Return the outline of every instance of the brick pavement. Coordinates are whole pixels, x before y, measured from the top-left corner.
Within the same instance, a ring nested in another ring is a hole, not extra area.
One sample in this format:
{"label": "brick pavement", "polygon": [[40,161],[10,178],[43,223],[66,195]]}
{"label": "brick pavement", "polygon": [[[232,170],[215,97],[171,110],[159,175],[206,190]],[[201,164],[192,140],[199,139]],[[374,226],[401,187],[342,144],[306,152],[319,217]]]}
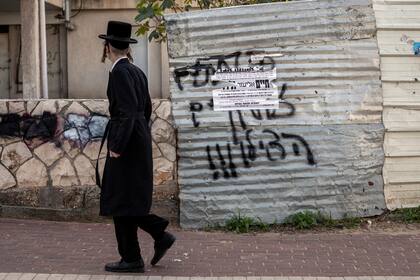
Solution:
{"label": "brick pavement", "polygon": [[420,280],[420,276],[367,276],[333,277],[311,277],[305,276],[301,277],[291,276],[293,277],[281,276],[271,277],[264,276],[260,277],[250,276],[217,277],[185,277],[163,276],[126,275],[100,275],[56,274],[46,274],[24,273],[0,273],[0,280]]}
{"label": "brick pavement", "polygon": [[[411,276],[420,275],[420,233],[400,234],[388,234],[372,233],[350,234],[323,233],[317,234],[293,234],[269,233],[240,235],[228,233],[219,233],[184,231],[173,229],[179,240],[157,267],[147,266],[147,272],[143,275],[178,276],[375,276],[391,275],[398,276]],[[103,266],[105,262],[117,260],[116,242],[113,233],[113,225],[105,224],[71,223],[28,220],[0,219],[0,272],[6,273],[15,272],[104,275]],[[152,239],[139,230],[140,241],[145,261],[149,261],[153,252]]]}

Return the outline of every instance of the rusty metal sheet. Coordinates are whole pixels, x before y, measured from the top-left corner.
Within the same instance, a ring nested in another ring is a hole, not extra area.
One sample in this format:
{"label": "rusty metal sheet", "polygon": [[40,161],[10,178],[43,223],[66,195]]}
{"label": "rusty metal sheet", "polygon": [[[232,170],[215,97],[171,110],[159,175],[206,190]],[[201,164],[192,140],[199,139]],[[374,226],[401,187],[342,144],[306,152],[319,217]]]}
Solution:
{"label": "rusty metal sheet", "polygon": [[[172,15],[167,16],[171,75],[170,84],[173,113],[178,132],[178,153],[179,157],[178,180],[180,189],[181,225],[192,229],[223,222],[238,211],[267,222],[280,222],[290,214],[307,209],[323,211],[336,218],[346,215],[363,216],[379,214],[385,207],[381,172],[384,158],[383,148],[382,99],[378,49],[375,37],[375,21],[370,1],[301,1],[220,9]],[[236,69],[257,66],[275,70],[276,78],[273,82],[279,92],[279,108],[274,110],[215,111],[212,96],[213,90],[232,85],[224,82],[216,82],[210,77],[219,69]]]}

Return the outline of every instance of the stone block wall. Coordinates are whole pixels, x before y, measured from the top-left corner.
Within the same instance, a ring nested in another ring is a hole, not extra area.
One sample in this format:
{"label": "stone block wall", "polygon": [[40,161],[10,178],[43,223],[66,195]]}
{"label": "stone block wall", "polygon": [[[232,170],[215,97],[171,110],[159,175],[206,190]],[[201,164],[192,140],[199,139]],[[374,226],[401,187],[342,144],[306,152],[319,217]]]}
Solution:
{"label": "stone block wall", "polygon": [[[61,219],[98,219],[98,207],[99,189],[95,183],[95,167],[100,144],[108,118],[108,102],[104,100],[0,100],[0,195],[1,215],[17,217],[24,216],[40,216]],[[176,173],[176,135],[172,120],[170,101],[166,100],[153,100],[152,130],[153,138],[154,178],[155,187],[153,212],[175,220],[178,216]],[[99,165],[102,171],[105,161],[106,147],[100,155]]]}

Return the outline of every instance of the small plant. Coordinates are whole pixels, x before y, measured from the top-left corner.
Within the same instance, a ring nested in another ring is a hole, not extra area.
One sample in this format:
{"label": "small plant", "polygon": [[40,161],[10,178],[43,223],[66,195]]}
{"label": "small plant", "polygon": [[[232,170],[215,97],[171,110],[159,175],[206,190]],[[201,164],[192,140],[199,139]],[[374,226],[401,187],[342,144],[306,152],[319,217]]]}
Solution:
{"label": "small plant", "polygon": [[284,220],[284,224],[289,225],[297,229],[309,229],[314,227],[318,224],[317,219],[319,218],[317,214],[313,212],[307,211],[303,211],[305,212],[300,212],[293,214],[289,216]]}
{"label": "small plant", "polygon": [[254,226],[257,227],[255,228],[261,231],[269,231],[270,229],[270,225],[264,222],[259,218],[257,218],[257,220]]}
{"label": "small plant", "polygon": [[315,227],[338,228],[355,228],[361,225],[361,218],[351,217],[347,217],[346,215],[343,219],[337,220],[332,219],[331,215],[329,216],[325,215],[318,211],[318,212],[305,211],[303,212],[299,212],[295,214],[290,215],[285,219],[284,224],[289,225],[297,229],[310,229]]}
{"label": "small plant", "polygon": [[253,230],[265,231],[269,230],[270,226],[266,223],[263,222],[260,218],[254,219],[254,218],[243,215],[242,216],[240,212],[238,212],[238,214],[233,215],[230,219],[226,221],[225,228],[226,230],[231,231],[238,233],[247,233]]}
{"label": "small plant", "polygon": [[325,227],[330,228],[347,228],[347,229],[359,227],[362,221],[361,218],[356,217],[352,217],[345,215],[342,219],[336,220],[332,219],[331,215],[329,216],[323,215],[322,213],[318,212],[318,224]]}
{"label": "small plant", "polygon": [[243,216],[242,217],[240,213],[237,213],[239,214],[234,216],[226,222],[226,229],[230,231],[233,231],[237,233],[245,233],[249,232],[251,226],[254,222],[255,221],[251,217]]}
{"label": "small plant", "polygon": [[390,214],[391,219],[398,221],[402,221],[406,223],[420,223],[420,205],[419,207],[411,208],[406,208],[398,209],[394,211]]}
{"label": "small plant", "polygon": [[362,222],[362,219],[357,217],[344,217],[343,219],[339,220],[338,221],[339,225],[343,227],[344,228],[348,228],[348,229],[352,228],[356,228],[360,226]]}

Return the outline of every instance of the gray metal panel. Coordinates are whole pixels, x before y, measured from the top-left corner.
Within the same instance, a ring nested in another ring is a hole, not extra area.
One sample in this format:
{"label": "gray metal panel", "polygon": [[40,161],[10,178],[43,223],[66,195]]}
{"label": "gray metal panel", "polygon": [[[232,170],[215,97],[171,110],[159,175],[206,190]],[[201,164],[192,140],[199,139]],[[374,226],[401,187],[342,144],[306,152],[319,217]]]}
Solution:
{"label": "gray metal panel", "polygon": [[[222,223],[231,215],[238,212],[254,217],[258,217],[267,222],[282,221],[285,217],[298,211],[307,210],[320,211],[330,214],[336,219],[345,215],[356,216],[376,215],[381,213],[385,207],[384,202],[382,171],[384,157],[382,149],[383,129],[381,124],[365,125],[294,126],[267,126],[254,128],[251,137],[256,149],[256,160],[249,160],[249,168],[245,167],[241,153],[240,145],[235,145],[230,141],[231,133],[224,128],[210,128],[205,131],[198,132],[194,129],[181,129],[178,135],[179,153],[180,159],[178,164],[179,170],[180,198],[181,204],[180,219],[184,227],[204,227],[210,224]],[[309,144],[309,148],[313,154],[316,165],[309,164],[306,150],[300,145],[300,155],[296,156],[293,151],[294,140],[281,137],[281,143],[287,155],[281,160],[281,152],[275,148],[269,148],[270,156],[274,161],[268,160],[267,151],[259,148],[258,142],[262,140],[266,148],[273,137],[271,133],[263,133],[262,129],[269,129],[280,135],[284,133],[302,136]],[[227,143],[231,144],[231,154],[237,177],[233,178],[228,153]],[[222,164],[216,148],[218,144],[225,163],[227,173],[230,177],[224,178]],[[210,154],[216,169],[210,167],[205,145],[210,146]],[[239,139],[248,145],[243,132]],[[214,180],[213,173],[218,172],[218,179]]]}
{"label": "gray metal panel", "polygon": [[[288,87],[280,104],[279,115],[286,115],[290,113],[290,106],[286,103],[291,103],[295,108],[294,118],[283,118],[265,121],[264,124],[273,125],[277,123],[298,124],[309,124],[360,123],[382,123],[382,97],[381,84],[379,78],[379,57],[376,39],[367,39],[363,40],[330,42],[326,44],[313,44],[302,46],[293,46],[282,48],[267,48],[258,50],[264,51],[267,58],[273,59],[277,72],[276,84],[280,89],[284,83]],[[194,86],[194,76],[181,77],[179,85],[174,78],[174,70],[194,64],[199,56],[184,58],[175,58],[170,60],[171,71],[170,88],[172,96],[173,112],[176,124],[180,126],[192,126],[190,107],[191,102],[206,104],[212,99],[212,89],[221,88],[220,84],[214,86],[210,83],[205,83],[206,76],[202,71],[197,78],[197,83],[206,85],[201,87]],[[215,112],[210,106],[203,106],[202,110],[196,114],[201,126],[226,125],[226,112]],[[239,59],[239,65],[246,65],[249,56],[243,51]],[[262,123],[251,117],[248,121],[256,126]],[[230,58],[225,61],[233,67],[235,58]],[[252,116],[252,112],[244,111],[244,117]],[[213,58],[210,62],[217,65],[217,60]],[[194,73],[191,68],[189,73]],[[284,55],[278,58],[279,54]]]}
{"label": "gray metal panel", "polygon": [[[267,222],[280,221],[289,214],[305,209],[320,210],[329,213],[334,217],[341,217],[346,214],[361,216],[379,214],[385,208],[382,176],[383,156],[382,94],[380,81],[378,48],[375,37],[375,22],[370,1],[302,1],[229,8],[171,15],[167,16],[171,79],[171,93],[175,123],[178,128],[179,179],[181,208],[181,226],[195,228],[217,223],[222,223],[238,210],[254,217],[259,217]],[[211,102],[213,89],[220,88],[225,84],[212,84],[205,72],[214,70],[218,63],[226,63],[229,67],[255,65],[249,60],[258,55],[267,67],[275,67],[277,79],[273,82],[282,90],[279,110],[244,110],[240,112],[214,112]],[[228,56],[237,51],[236,56]]]}
{"label": "gray metal panel", "polygon": [[375,20],[370,0],[320,0],[318,1],[291,1],[287,3],[275,3],[216,9],[166,15],[168,34],[172,34],[168,37],[169,53],[170,57],[191,56],[195,55],[229,53],[237,50],[312,44],[316,42],[369,38],[375,32]]}

